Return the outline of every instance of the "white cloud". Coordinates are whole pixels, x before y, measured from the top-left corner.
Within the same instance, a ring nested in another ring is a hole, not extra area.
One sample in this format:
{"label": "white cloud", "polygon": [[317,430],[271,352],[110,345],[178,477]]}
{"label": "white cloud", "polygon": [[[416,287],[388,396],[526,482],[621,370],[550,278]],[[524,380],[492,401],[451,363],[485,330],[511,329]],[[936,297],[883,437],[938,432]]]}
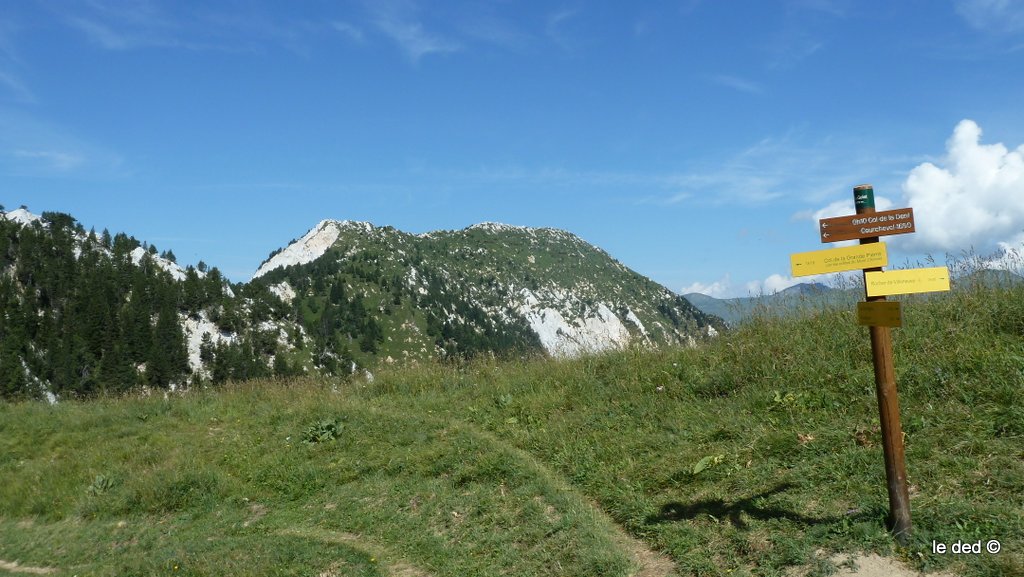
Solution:
{"label": "white cloud", "polygon": [[714,82],[723,86],[742,92],[753,94],[764,94],[764,88],[758,83],[734,76],[728,75],[720,75],[713,78]]}
{"label": "white cloud", "polygon": [[728,295],[731,285],[730,275],[727,274],[720,280],[707,284],[696,282],[682,288],[678,294],[683,294],[698,293],[718,298],[722,298]]}
{"label": "white cloud", "polygon": [[[809,213],[801,213],[800,216],[804,216],[815,223],[815,228],[819,219],[855,214],[856,211],[853,200],[852,187],[851,188],[849,199],[834,202],[819,210]],[[875,209],[878,211],[888,210],[894,206],[893,202],[888,198],[883,196],[875,195]]]}
{"label": "white cloud", "polygon": [[[806,220],[811,222],[815,235],[819,230],[819,220],[827,218],[850,215],[856,212],[853,200],[852,187],[848,199],[836,201],[816,211],[802,211],[793,215],[794,221]],[[894,203],[887,197],[875,195],[875,207],[877,211],[889,210],[894,207]],[[859,242],[855,240],[829,243],[828,247],[836,247],[851,246]]]}
{"label": "white cloud", "polygon": [[22,112],[0,108],[0,175],[41,176],[94,176],[107,177],[124,173],[123,159],[120,155],[101,146],[81,139],[59,126],[40,121]]}
{"label": "white cloud", "polygon": [[981,31],[1000,33],[1012,33],[1024,31],[1024,3],[1014,0],[956,0],[956,10],[967,22],[971,27]]}
{"label": "white cloud", "polygon": [[415,64],[424,56],[436,53],[448,53],[460,50],[461,46],[456,42],[427,31],[423,25],[416,17],[417,7],[412,1],[391,0],[386,2],[376,1],[369,4],[374,23],[380,31],[393,40]]}
{"label": "white cloud", "polygon": [[770,295],[799,284],[814,283],[824,284],[833,288],[840,288],[854,286],[859,283],[860,271],[848,273],[839,273],[793,277],[776,273],[762,280],[749,281],[746,285],[747,293],[752,296]]}
{"label": "white cloud", "polygon": [[947,144],[947,154],[939,164],[923,163],[912,170],[903,185],[906,205],[914,208],[917,233],[901,238],[901,244],[909,249],[923,251],[947,251],[956,253],[973,249],[984,253],[1012,243],[1024,233],[1024,144],[1012,151],[1002,144],[980,144],[981,128],[970,119],[959,122]]}
{"label": "white cloud", "polygon": [[[114,30],[102,23],[81,17],[67,17],[68,23],[85,33],[92,41],[109,50],[123,50],[141,44],[146,44],[147,42],[141,38]],[[158,42],[153,37],[149,37],[148,42],[162,45],[162,41]]]}
{"label": "white cloud", "polygon": [[30,89],[21,79],[16,71],[25,69],[25,64],[18,55],[14,38],[18,31],[18,27],[11,22],[0,19],[0,88],[6,87],[7,93],[17,101],[30,103],[35,101]]}
{"label": "white cloud", "polygon": [[[458,13],[451,18],[452,22],[461,34],[472,40],[479,41],[505,49],[519,52],[527,49],[535,45],[537,39],[533,35],[517,26],[514,22],[515,18],[502,15],[497,9],[499,5],[495,3],[472,3],[460,9]],[[514,9],[514,4],[508,7]]]}
{"label": "white cloud", "polygon": [[[710,204],[737,204],[745,207],[772,202],[785,198],[815,202],[825,198],[835,198],[845,190],[853,202],[849,183],[887,168],[894,160],[890,157],[881,158],[871,143],[829,136],[809,139],[804,128],[794,127],[782,135],[764,138],[727,157],[696,162],[690,161],[685,169],[666,175],[666,180],[671,182],[668,195],[642,200],[646,202],[669,205],[685,200]],[[849,150],[859,150],[855,155]]]}
{"label": "white cloud", "polygon": [[764,294],[770,295],[795,285],[806,282],[814,282],[815,277],[800,277],[796,278],[775,273],[762,280],[749,281],[746,286],[748,294],[752,296],[756,296]]}
{"label": "white cloud", "polygon": [[[876,209],[880,211],[898,207],[910,207],[914,209],[916,233],[886,238],[891,247],[905,252],[958,254],[971,251],[986,254],[1020,246],[1024,240],[1024,145],[1010,151],[1002,144],[981,144],[981,128],[970,119],[959,122],[947,144],[946,155],[936,163],[925,162],[912,169],[902,184],[902,198],[896,201],[876,194]],[[794,220],[811,220],[816,233],[818,219],[855,213],[851,192],[842,200],[833,202],[817,210],[795,213]],[[844,246],[842,242],[831,246]]]}
{"label": "white cloud", "polygon": [[30,90],[18,77],[11,73],[0,69],[0,85],[6,87],[8,91],[17,101],[26,102],[33,102],[34,98]]}
{"label": "white cloud", "polygon": [[335,21],[330,24],[336,31],[340,32],[349,38],[350,40],[361,43],[364,39],[364,35],[361,29],[353,25],[343,21]]}
{"label": "white cloud", "polygon": [[69,26],[83,33],[88,40],[106,50],[121,51],[151,48],[204,51],[250,52],[260,50],[266,43],[274,43],[300,54],[307,54],[309,38],[316,33],[328,30],[332,22],[317,23],[301,20],[283,19],[251,3],[234,10],[222,10],[210,7],[190,8],[183,3],[164,3],[147,0],[92,0],[83,3],[47,6]]}
{"label": "white cloud", "polygon": [[576,17],[579,13],[579,9],[572,9],[564,8],[548,15],[545,28],[545,35],[565,51],[570,53],[574,52],[578,44],[574,36],[565,30],[569,21]]}
{"label": "white cloud", "polygon": [[32,161],[37,161],[45,167],[58,172],[67,172],[81,166],[85,160],[81,155],[60,151],[17,150],[13,154],[16,158]]}

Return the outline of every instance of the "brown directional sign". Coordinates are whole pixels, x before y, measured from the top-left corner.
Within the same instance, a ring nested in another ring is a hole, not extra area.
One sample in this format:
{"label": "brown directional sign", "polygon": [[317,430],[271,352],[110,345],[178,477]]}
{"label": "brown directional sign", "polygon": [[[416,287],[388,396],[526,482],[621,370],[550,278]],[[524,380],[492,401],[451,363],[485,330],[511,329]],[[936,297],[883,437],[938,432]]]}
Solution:
{"label": "brown directional sign", "polygon": [[875,301],[873,302],[859,302],[857,306],[857,312],[858,324],[862,325],[871,326],[902,327],[902,316],[899,302],[893,301]]}
{"label": "brown directional sign", "polygon": [[915,227],[912,207],[893,210],[863,214],[856,214],[819,220],[821,242],[825,243],[915,232]]}

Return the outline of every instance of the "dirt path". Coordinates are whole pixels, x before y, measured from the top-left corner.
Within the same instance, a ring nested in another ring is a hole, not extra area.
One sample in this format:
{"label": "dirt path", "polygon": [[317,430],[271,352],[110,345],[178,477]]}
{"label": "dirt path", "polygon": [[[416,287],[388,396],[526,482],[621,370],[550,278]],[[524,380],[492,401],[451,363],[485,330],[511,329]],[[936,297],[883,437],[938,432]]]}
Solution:
{"label": "dirt path", "polygon": [[[346,545],[368,553],[377,560],[380,567],[391,577],[432,577],[431,574],[410,564],[404,560],[394,560],[398,557],[384,547],[355,534],[306,528],[297,528],[282,532],[280,534],[316,540],[326,543],[334,543]],[[320,577],[334,577],[335,573],[328,571],[320,574]]]}
{"label": "dirt path", "polygon": [[[948,573],[923,573],[910,569],[894,559],[884,557],[874,554],[864,556],[838,556],[833,558],[833,562],[840,566],[840,570],[836,573],[836,577],[956,577]],[[848,566],[852,564],[853,568]]]}
{"label": "dirt path", "polygon": [[45,575],[55,573],[58,569],[46,567],[39,567],[23,566],[16,562],[11,562],[0,559],[0,570],[4,570],[11,573],[19,573],[39,575]]}
{"label": "dirt path", "polygon": [[[860,555],[837,554],[830,559],[839,569],[832,577],[957,577],[952,574],[944,572],[930,573],[921,573],[904,565],[896,559],[883,557],[876,554]],[[808,568],[795,568],[787,573],[787,577],[803,577],[808,573]]]}
{"label": "dirt path", "polygon": [[667,577],[675,574],[676,565],[669,557],[648,547],[644,542],[631,536],[602,509],[579,492],[566,480],[531,454],[501,439],[490,432],[461,421],[458,425],[493,444],[513,454],[534,469],[537,473],[556,485],[560,491],[574,495],[583,502],[588,504],[596,517],[602,520],[613,532],[613,539],[631,558],[636,569],[628,577]]}

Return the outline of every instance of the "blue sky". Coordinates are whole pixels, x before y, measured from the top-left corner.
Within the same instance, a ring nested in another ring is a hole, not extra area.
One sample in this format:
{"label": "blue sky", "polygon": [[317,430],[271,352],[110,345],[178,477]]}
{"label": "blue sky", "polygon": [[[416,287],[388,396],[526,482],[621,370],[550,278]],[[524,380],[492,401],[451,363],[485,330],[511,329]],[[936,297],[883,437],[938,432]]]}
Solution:
{"label": "blue sky", "polygon": [[267,254],[326,218],[363,220],[412,232],[460,228],[482,221],[564,228],[603,248],[625,264],[676,291],[703,290],[717,296],[739,296],[789,285],[789,253],[819,249],[816,217],[852,212],[852,186],[873,183],[882,207],[914,206],[919,233],[890,239],[894,261],[972,249],[987,252],[1020,246],[1024,235],[1024,2],[1012,0],[593,2],[427,1],[301,2],[135,0],[7,1],[0,15],[0,204],[69,212],[87,226],[125,232],[173,251],[184,264],[204,260],[237,281],[247,280]]}

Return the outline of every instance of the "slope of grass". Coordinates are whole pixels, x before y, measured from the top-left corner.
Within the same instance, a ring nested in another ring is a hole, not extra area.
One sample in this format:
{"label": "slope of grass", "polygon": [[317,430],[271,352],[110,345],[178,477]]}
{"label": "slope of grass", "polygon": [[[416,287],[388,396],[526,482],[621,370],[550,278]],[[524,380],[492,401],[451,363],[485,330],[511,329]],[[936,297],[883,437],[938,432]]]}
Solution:
{"label": "slope of grass", "polygon": [[[615,525],[673,559],[680,575],[784,575],[793,564],[827,575],[831,552],[871,551],[900,558],[926,571],[944,568],[966,576],[1024,575],[1024,287],[981,285],[936,298],[904,298],[905,327],[893,331],[915,534],[908,547],[897,547],[884,528],[887,504],[867,329],[856,325],[853,311],[808,311],[799,317],[758,319],[698,349],[633,350],[566,361],[492,362],[387,369],[371,381],[251,383],[176,397],[123,398],[83,403],[0,405],[0,559],[71,574],[274,575],[629,575],[638,565]],[[998,555],[961,556],[932,554],[932,542],[992,540],[1004,546]]]}

